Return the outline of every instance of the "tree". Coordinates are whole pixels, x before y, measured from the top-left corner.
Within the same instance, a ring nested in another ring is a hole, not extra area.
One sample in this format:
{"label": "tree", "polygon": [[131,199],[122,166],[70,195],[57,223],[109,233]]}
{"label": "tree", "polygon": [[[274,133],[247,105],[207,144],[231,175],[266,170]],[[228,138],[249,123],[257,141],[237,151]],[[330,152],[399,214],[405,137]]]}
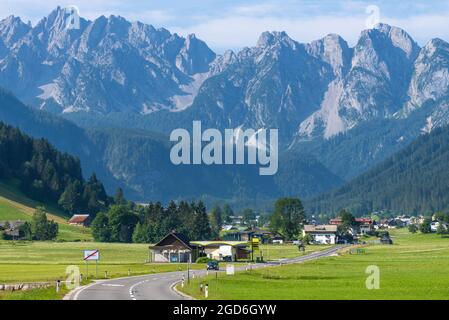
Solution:
{"label": "tree", "polygon": [[271,219],[271,228],[273,232],[278,233],[284,236],[287,240],[291,240],[295,239],[300,234],[301,226],[304,222],[306,217],[304,209],[300,199],[294,198],[284,198],[276,201],[275,206],[274,212]]}
{"label": "tree", "polygon": [[115,196],[114,197],[114,203],[117,205],[122,205],[126,204],[126,202],[122,188],[119,187],[116,192]]}
{"label": "tree", "polygon": [[356,225],[355,218],[349,211],[345,210],[341,210],[338,216],[339,216],[342,222],[341,223],[338,227],[338,233],[341,235],[348,235],[350,230]]}
{"label": "tree", "polygon": [[24,224],[19,227],[19,237],[24,240],[32,240],[32,233],[31,226],[29,222],[25,222]]}
{"label": "tree", "polygon": [[213,234],[214,234],[214,237],[219,237],[221,229],[222,229],[223,222],[222,221],[222,216],[223,214],[221,209],[219,206],[215,206],[212,210],[210,214],[210,222]]}
{"label": "tree", "polygon": [[61,196],[58,202],[59,205],[66,211],[71,214],[73,214],[80,208],[82,203],[81,196],[81,183],[77,180],[73,182],[68,184]]}
{"label": "tree", "polygon": [[132,238],[134,243],[151,243],[153,238],[154,233],[152,229],[152,226],[148,224],[142,224],[139,222],[134,230],[133,236]]}
{"label": "tree", "polygon": [[231,221],[231,216],[234,216],[234,213],[232,209],[228,203],[224,204],[222,212],[223,216],[222,219],[225,223],[230,223]]}
{"label": "tree", "polygon": [[269,216],[267,214],[263,214],[259,216],[258,225],[260,227],[264,227],[269,221]]}
{"label": "tree", "polygon": [[422,233],[427,234],[432,232],[431,227],[431,219],[427,218],[426,218],[420,226],[420,230]]}
{"label": "tree", "polygon": [[409,232],[414,234],[417,233],[418,229],[418,227],[414,224],[410,224],[408,227]]}
{"label": "tree", "polygon": [[85,185],[82,196],[82,200],[84,204],[85,208],[90,215],[94,217],[98,212],[106,208],[108,204],[108,197],[105,190],[103,185],[97,178],[94,172]]}
{"label": "tree", "polygon": [[100,242],[109,242],[111,237],[111,231],[109,225],[109,220],[108,216],[105,212],[101,212],[96,215],[96,216],[92,222],[91,229],[92,227],[92,234],[94,238],[95,241]]}
{"label": "tree", "polygon": [[447,230],[445,224],[442,222],[440,222],[437,228],[436,234],[437,233],[439,235],[443,235],[447,233]]}
{"label": "tree", "polygon": [[256,215],[252,209],[248,208],[246,209],[244,209],[241,214],[243,218],[243,224],[248,225],[246,226],[251,226],[253,222],[256,218]]}
{"label": "tree", "polygon": [[307,244],[311,244],[313,242],[313,238],[312,235],[308,234],[306,234],[302,239],[303,243]]}
{"label": "tree", "polygon": [[210,240],[212,235],[209,219],[207,215],[206,209],[202,201],[200,201],[195,208],[193,222],[192,239],[197,240]]}
{"label": "tree", "polygon": [[109,225],[111,233],[111,238],[109,239],[113,242],[132,243],[132,237],[135,227],[138,222],[138,216],[133,212],[127,206],[123,205],[115,205],[110,208],[108,215],[109,217]]}
{"label": "tree", "polygon": [[58,231],[58,224],[53,221],[48,221],[45,208],[39,206],[34,213],[32,218],[31,225],[31,233],[34,240],[39,240],[43,241],[48,240],[53,240],[57,237]]}

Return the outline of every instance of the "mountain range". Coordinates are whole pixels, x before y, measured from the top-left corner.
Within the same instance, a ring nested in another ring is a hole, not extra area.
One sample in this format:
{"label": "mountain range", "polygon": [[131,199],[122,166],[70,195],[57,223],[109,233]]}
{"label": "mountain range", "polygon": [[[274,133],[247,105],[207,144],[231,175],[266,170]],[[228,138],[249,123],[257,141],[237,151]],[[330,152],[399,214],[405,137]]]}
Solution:
{"label": "mountain range", "polygon": [[[332,34],[311,43],[301,43],[292,39],[284,32],[263,32],[254,47],[217,54],[193,34],[185,37],[138,22],[130,22],[120,16],[100,17],[92,21],[80,18],[80,29],[67,29],[68,12],[59,7],[33,26],[12,15],[0,22],[0,84],[27,105],[45,115],[81,132],[71,137],[73,151],[89,169],[98,171],[107,187],[125,186],[136,200],[146,201],[161,196],[165,198],[194,197],[261,200],[285,195],[314,196],[344,183],[368,170],[405,147],[420,136],[449,123],[448,105],[449,73],[449,44],[441,39],[433,39],[422,48],[402,29],[383,24],[362,32],[355,46],[351,47],[342,37]],[[266,181],[255,175],[251,168],[172,168],[165,157],[169,145],[167,136],[175,128],[191,128],[193,120],[201,120],[205,128],[279,128],[281,152],[278,175]],[[95,145],[95,160],[83,154],[91,145]],[[188,182],[199,176],[203,177],[203,184]],[[51,140],[63,139],[49,132],[46,137]],[[179,189],[170,184],[170,179],[179,180]]]}

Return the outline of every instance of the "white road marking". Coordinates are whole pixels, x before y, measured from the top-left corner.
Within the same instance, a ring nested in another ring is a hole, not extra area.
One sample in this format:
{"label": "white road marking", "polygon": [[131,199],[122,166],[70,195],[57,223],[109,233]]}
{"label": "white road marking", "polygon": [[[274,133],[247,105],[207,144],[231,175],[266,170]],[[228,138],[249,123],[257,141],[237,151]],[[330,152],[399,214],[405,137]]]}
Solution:
{"label": "white road marking", "polygon": [[124,285],[116,284],[102,284],[102,286],[113,287],[124,287]]}

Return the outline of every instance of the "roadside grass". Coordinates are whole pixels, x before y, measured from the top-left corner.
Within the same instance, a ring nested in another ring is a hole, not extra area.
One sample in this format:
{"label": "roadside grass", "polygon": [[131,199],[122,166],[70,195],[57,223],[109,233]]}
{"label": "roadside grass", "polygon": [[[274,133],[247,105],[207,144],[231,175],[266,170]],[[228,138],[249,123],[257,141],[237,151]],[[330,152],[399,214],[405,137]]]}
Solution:
{"label": "roadside grass", "polygon": [[[406,229],[391,231],[394,242],[393,246],[373,245],[367,246],[364,254],[357,255],[343,254],[337,257],[330,257],[295,265],[288,265],[244,272],[239,272],[231,277],[219,272],[217,279],[214,273],[207,278],[194,279],[187,287],[180,290],[198,299],[205,299],[199,289],[199,283],[209,284],[209,299],[239,300],[243,299],[266,300],[280,300],[293,299],[298,300],[365,299],[369,300],[392,299],[438,299],[449,300],[449,239],[433,234],[410,234]],[[370,266],[378,266],[380,270],[380,290],[369,290],[365,287],[368,275],[365,270]]]}
{"label": "roadside grass", "polygon": [[55,287],[50,287],[43,289],[35,289],[27,291],[4,292],[0,291],[0,300],[60,300],[70,291],[64,287],[57,294]]}
{"label": "roadside grass", "polygon": [[[84,250],[100,250],[100,261],[98,265],[98,277],[103,279],[106,271],[109,277],[119,277],[128,275],[128,270],[134,275],[176,271],[187,269],[186,264],[146,264],[148,257],[148,244],[93,243],[85,242],[24,242],[0,241],[0,283],[40,282],[62,280],[66,278],[66,267],[73,265],[78,266],[82,274],[87,275],[86,263],[82,261]],[[89,277],[95,277],[96,269],[95,263],[89,262]],[[203,264],[192,264],[192,268],[197,269],[205,268]]]}

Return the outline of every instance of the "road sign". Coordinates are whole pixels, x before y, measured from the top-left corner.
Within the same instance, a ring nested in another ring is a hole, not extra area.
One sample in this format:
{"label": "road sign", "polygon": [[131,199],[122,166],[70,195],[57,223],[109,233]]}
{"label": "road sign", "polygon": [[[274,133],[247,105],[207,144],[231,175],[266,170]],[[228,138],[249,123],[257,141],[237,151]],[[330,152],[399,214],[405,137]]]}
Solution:
{"label": "road sign", "polygon": [[235,269],[234,265],[229,264],[227,265],[226,266],[226,274],[229,275],[234,275],[235,273]]}
{"label": "road sign", "polygon": [[255,251],[259,250],[259,246],[260,240],[259,238],[252,238],[252,247],[253,251]]}
{"label": "road sign", "polygon": [[96,261],[100,260],[100,255],[99,250],[84,250],[84,256],[83,260],[86,261]]}

